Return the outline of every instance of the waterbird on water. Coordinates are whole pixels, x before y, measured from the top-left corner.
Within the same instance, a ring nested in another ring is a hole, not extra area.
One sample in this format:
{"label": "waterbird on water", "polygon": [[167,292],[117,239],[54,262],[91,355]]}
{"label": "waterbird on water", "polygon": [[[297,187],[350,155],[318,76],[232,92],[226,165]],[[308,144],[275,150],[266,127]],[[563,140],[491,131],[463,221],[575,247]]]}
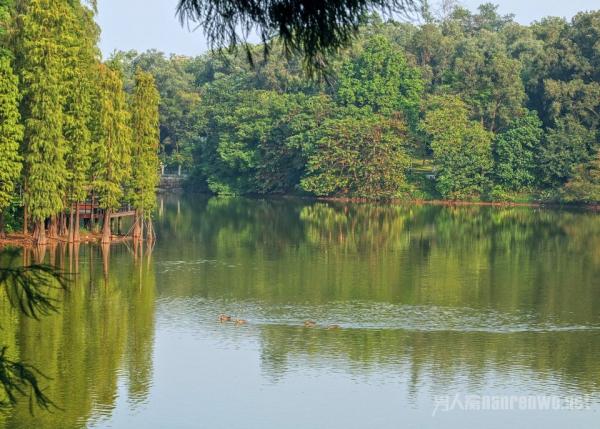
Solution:
{"label": "waterbird on water", "polygon": [[227,322],[232,320],[231,316],[223,314],[220,314],[218,320],[221,322]]}
{"label": "waterbird on water", "polygon": [[304,327],[307,328],[312,328],[316,327],[316,322],[315,322],[311,320],[308,320],[304,322]]}

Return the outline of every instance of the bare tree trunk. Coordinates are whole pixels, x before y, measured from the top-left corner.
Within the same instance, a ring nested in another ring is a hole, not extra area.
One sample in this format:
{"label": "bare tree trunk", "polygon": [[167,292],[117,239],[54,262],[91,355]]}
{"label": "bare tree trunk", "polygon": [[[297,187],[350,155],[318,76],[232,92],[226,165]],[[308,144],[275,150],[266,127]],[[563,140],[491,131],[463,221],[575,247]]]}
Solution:
{"label": "bare tree trunk", "polygon": [[68,236],[68,240],[67,238],[68,243],[72,243],[73,242],[74,226],[74,214],[73,205],[71,205],[70,210],[69,217]]}
{"label": "bare tree trunk", "polygon": [[1,211],[0,213],[0,238],[6,238],[5,227],[4,215]]}
{"label": "bare tree trunk", "polygon": [[26,235],[28,234],[28,210],[27,205],[24,205],[23,218],[23,234]]}
{"label": "bare tree trunk", "polygon": [[35,223],[33,237],[34,241],[34,245],[35,244],[39,246],[43,246],[47,244],[47,238],[45,232],[45,228],[44,221],[42,220],[37,220]]}
{"label": "bare tree trunk", "polygon": [[110,209],[106,209],[104,213],[103,227],[102,232],[102,241],[101,239],[102,244],[107,244],[111,242],[111,227],[110,229],[111,213],[112,212]]}
{"label": "bare tree trunk", "polygon": [[57,236],[57,218],[54,214],[50,219],[50,223],[48,229],[48,237],[51,238],[56,238]]}
{"label": "bare tree trunk", "polygon": [[68,235],[67,220],[67,216],[65,211],[62,211],[60,215],[59,232],[59,236],[64,237]]}
{"label": "bare tree trunk", "polygon": [[142,237],[141,222],[142,222],[140,210],[136,210],[134,225],[133,229],[132,234],[134,240],[138,240]]}
{"label": "bare tree trunk", "polygon": [[91,222],[90,226],[90,230],[94,232],[98,231],[97,230],[97,221],[99,221],[99,218],[96,218],[95,197],[94,193],[92,195],[91,202],[91,206],[90,210],[91,214],[90,222]]}
{"label": "bare tree trunk", "polygon": [[75,218],[74,223],[71,228],[73,229],[73,242],[78,243],[80,242],[80,211],[79,202],[75,202]]}
{"label": "bare tree trunk", "polygon": [[147,222],[147,232],[146,236],[148,241],[151,243],[152,243],[155,241],[156,237],[155,232],[153,227],[153,223],[151,218],[149,218]]}

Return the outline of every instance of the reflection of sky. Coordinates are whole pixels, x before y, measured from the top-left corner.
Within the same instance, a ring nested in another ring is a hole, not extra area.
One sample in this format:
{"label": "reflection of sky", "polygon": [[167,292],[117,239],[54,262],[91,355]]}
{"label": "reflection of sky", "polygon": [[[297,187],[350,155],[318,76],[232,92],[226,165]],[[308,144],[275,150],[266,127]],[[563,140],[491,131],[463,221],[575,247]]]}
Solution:
{"label": "reflection of sky", "polygon": [[[115,50],[125,50],[134,49],[141,51],[154,48],[169,53],[196,55],[206,51],[206,41],[201,32],[190,33],[187,29],[182,28],[175,16],[175,10],[178,0],[98,0],[99,14],[98,21],[103,31],[101,47],[105,57]],[[548,16],[564,16],[569,18],[579,11],[598,9],[598,0],[527,0],[496,0],[491,3],[499,4],[501,14],[515,13],[518,22],[527,23]],[[463,0],[462,3],[473,10],[485,0]]]}
{"label": "reflection of sky", "polygon": [[[157,308],[157,327],[154,350],[154,373],[149,398],[132,411],[123,385],[111,418],[99,419],[94,427],[161,428],[268,428],[329,429],[375,428],[484,427],[488,428],[529,427],[593,427],[597,413],[591,412],[469,412],[453,411],[432,416],[435,395],[461,393],[504,395],[553,395],[564,391],[549,380],[541,381],[536,375],[525,369],[508,374],[486,373],[482,385],[472,384],[468,378],[459,374],[441,389],[436,385],[434,368],[430,368],[415,390],[412,385],[410,369],[404,365],[381,367],[376,371],[356,371],[348,360],[336,360],[336,356],[305,355],[288,356],[286,372],[272,378],[265,367],[260,327],[250,325],[242,328],[219,324],[212,319],[213,308],[197,308],[187,299],[173,303],[162,299]],[[173,310],[180,310],[177,318],[172,318]]]}

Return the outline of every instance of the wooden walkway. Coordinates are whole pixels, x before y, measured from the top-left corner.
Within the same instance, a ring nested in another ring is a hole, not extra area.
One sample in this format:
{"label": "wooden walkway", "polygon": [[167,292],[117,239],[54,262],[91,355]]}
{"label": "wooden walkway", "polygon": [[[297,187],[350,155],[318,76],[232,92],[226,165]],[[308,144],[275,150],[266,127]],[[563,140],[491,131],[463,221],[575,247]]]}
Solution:
{"label": "wooden walkway", "polygon": [[[92,217],[95,219],[102,219],[104,211],[96,204],[93,205],[90,203],[79,204],[79,213],[81,219],[91,219]],[[136,211],[131,209],[131,207],[127,206],[123,206],[117,211],[111,214],[111,219],[117,218],[130,217],[135,217]]]}

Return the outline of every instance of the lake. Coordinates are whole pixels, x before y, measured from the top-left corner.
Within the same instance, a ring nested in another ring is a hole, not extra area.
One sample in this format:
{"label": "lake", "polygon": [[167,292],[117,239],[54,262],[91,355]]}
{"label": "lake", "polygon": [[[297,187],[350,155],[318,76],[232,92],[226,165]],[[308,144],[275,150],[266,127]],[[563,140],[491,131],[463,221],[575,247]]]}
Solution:
{"label": "lake", "polygon": [[[358,428],[597,428],[600,421],[600,215],[591,212],[526,208],[464,207],[326,202],[297,199],[215,198],[171,195],[160,197],[156,225],[158,240],[153,249],[134,250],[130,243],[115,244],[108,250],[84,244],[73,250],[58,246],[46,248],[45,254],[23,255],[25,262],[43,258],[75,274],[67,293],[60,295],[60,312],[38,321],[24,318],[4,305],[0,307],[1,344],[8,345],[8,354],[37,366],[48,378],[41,383],[58,408],[49,413],[35,408],[32,416],[26,402],[0,417],[0,428],[261,428],[343,429]],[[244,325],[218,321],[220,313],[247,320]],[[316,322],[316,327],[304,327],[307,320]]]}

